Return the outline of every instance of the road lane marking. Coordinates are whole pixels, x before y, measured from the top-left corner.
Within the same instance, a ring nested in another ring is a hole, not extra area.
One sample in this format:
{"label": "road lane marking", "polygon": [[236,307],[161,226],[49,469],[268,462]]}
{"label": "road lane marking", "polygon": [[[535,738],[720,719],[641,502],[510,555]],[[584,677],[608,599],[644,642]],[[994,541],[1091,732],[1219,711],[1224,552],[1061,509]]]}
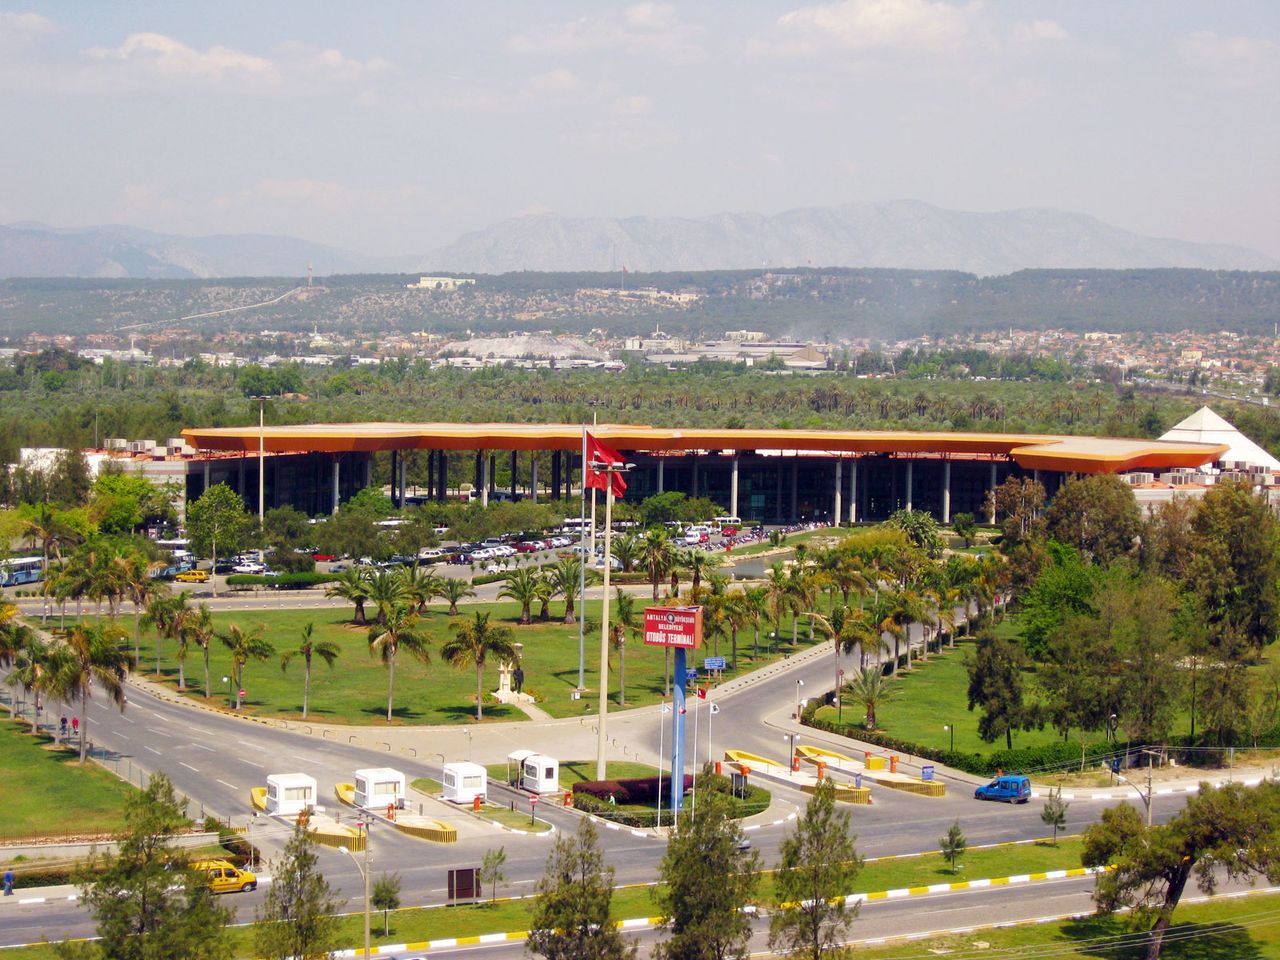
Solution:
{"label": "road lane marking", "polygon": [[193,772],[199,773],[198,769],[184,762],[179,762],[179,765],[185,767]]}
{"label": "road lane marking", "polygon": [[209,747],[194,741],[191,741],[189,745],[197,748],[205,750],[209,752],[218,752],[215,748]]}
{"label": "road lane marking", "polygon": [[233,784],[227,782],[221,779],[216,779],[216,783],[217,782],[224,785],[234,790],[239,790],[240,788]]}
{"label": "road lane marking", "polygon": [[116,733],[115,736],[121,739],[130,740],[131,738],[124,734]]}
{"label": "road lane marking", "polygon": [[147,745],[143,745],[145,749],[157,755],[162,755],[160,751],[154,748]]}
{"label": "road lane marking", "polygon": [[264,765],[242,758],[238,758],[242,762],[253,766],[260,769],[264,769]]}

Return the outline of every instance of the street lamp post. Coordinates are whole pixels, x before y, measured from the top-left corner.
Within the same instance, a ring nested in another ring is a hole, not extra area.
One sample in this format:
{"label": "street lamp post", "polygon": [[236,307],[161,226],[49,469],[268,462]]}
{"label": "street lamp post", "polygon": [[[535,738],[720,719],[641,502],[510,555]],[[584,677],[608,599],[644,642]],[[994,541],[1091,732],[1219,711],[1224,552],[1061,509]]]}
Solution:
{"label": "street lamp post", "polygon": [[[1113,771],[1114,775],[1120,780],[1130,786],[1138,792],[1139,798],[1143,801],[1146,812],[1146,820],[1148,828],[1152,827],[1153,817],[1153,779],[1151,765],[1148,761],[1145,795],[1142,788],[1117,771]],[[1159,758],[1160,754],[1150,750],[1144,749],[1140,753]]]}
{"label": "street lamp post", "polygon": [[232,707],[230,677],[228,676],[223,676],[222,681],[227,687],[228,705],[229,709]]}
{"label": "street lamp post", "polygon": [[796,761],[795,742],[797,734],[793,732],[784,734],[784,738],[788,738],[790,743],[789,750],[789,770],[794,770],[796,765]]}
{"label": "street lamp post", "polygon": [[472,732],[469,727],[467,728],[463,728],[462,732],[466,734],[468,741],[468,762],[472,761]]}
{"label": "street lamp post", "polygon": [[798,722],[800,720],[802,712],[802,704],[800,692],[804,685],[804,681],[801,679],[796,679],[796,704],[795,717]]}
{"label": "street lamp post", "polygon": [[944,724],[944,730],[949,731],[950,735],[950,751],[954,753],[954,728],[953,724]]}
{"label": "street lamp post", "polygon": [[367,818],[357,821],[357,828],[362,830],[364,838],[364,847],[363,866],[347,846],[340,846],[339,851],[349,856],[359,872],[363,881],[364,893],[364,957],[369,958],[371,954],[370,913],[370,845],[369,823]]}

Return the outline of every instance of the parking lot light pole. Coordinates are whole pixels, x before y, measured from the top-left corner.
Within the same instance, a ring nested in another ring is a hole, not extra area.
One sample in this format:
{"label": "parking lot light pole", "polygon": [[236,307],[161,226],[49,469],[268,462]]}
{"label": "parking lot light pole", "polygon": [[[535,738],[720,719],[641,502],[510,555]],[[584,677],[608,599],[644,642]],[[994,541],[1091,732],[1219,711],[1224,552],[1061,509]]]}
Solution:
{"label": "parking lot light pole", "polygon": [[944,724],[944,730],[949,731],[950,735],[950,751],[954,752],[954,724]]}

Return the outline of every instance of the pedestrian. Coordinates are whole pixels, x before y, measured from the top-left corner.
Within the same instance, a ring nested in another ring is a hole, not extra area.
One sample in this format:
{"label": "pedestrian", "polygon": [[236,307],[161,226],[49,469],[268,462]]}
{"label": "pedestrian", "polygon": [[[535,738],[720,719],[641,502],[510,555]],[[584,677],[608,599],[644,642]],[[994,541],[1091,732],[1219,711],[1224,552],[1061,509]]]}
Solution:
{"label": "pedestrian", "polygon": [[73,735],[77,735],[79,728],[79,720],[78,715],[74,715],[71,722],[72,726],[72,731]]}
{"label": "pedestrian", "polygon": [[12,869],[10,868],[6,870],[3,878],[4,896],[12,896],[13,894],[14,875]]}
{"label": "pedestrian", "polygon": [[513,679],[515,683],[515,692],[518,694],[522,693],[522,689],[524,678],[524,673],[522,667],[517,665],[513,673]]}
{"label": "pedestrian", "polygon": [[60,734],[63,739],[66,738],[68,730],[68,720],[65,714],[60,717]]}

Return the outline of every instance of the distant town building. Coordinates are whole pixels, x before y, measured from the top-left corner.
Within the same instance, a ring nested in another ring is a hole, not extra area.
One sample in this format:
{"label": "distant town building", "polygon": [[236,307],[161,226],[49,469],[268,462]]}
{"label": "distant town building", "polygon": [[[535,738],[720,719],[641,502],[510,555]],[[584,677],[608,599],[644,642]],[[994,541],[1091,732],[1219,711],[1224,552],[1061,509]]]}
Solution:
{"label": "distant town building", "polygon": [[460,278],[437,276],[421,276],[417,282],[406,285],[406,289],[427,290],[441,292],[453,292],[464,286],[476,284],[474,278]]}

